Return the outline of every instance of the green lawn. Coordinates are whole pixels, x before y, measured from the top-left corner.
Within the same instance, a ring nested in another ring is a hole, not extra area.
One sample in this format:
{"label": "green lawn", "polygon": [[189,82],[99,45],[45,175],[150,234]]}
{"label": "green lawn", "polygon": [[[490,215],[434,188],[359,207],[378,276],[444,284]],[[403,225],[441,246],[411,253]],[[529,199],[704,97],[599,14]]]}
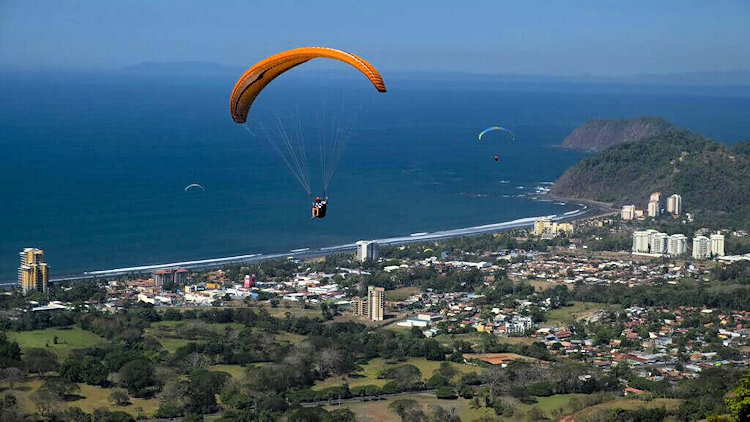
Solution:
{"label": "green lawn", "polygon": [[418,287],[412,286],[410,287],[403,287],[391,290],[387,290],[385,293],[387,300],[392,301],[402,301],[406,299],[414,293],[421,291]]}
{"label": "green lawn", "polygon": [[[436,398],[431,394],[428,393],[424,394],[417,394],[398,398],[400,399],[407,398],[417,401],[422,408],[428,413],[431,406],[440,406],[447,409],[454,408],[462,421],[472,421],[486,415],[494,416],[494,412],[492,409],[480,408],[474,409],[470,407],[470,401],[465,399],[447,400],[441,400]],[[351,411],[355,413],[357,421],[368,422],[398,422],[402,420],[399,416],[388,409],[388,405],[397,399],[384,400],[368,402],[351,402],[343,405],[342,407],[348,407]],[[326,406],[326,410],[335,410],[339,406]]]}
{"label": "green lawn", "polygon": [[621,308],[620,305],[589,302],[584,302],[574,301],[571,306],[562,307],[557,309],[551,310],[548,315],[549,321],[554,321],[562,323],[571,323],[580,318],[599,310],[616,310]]}
{"label": "green lawn", "polygon": [[[391,364],[387,363],[383,358],[376,358],[371,360],[368,364],[362,366],[362,371],[356,373],[357,376],[349,375],[346,379],[350,387],[354,387],[366,385],[373,385],[382,386],[389,380],[377,378],[380,372],[386,368],[408,364],[412,364],[421,370],[423,381],[429,379],[440,366],[440,362],[436,361],[430,361],[423,358],[410,358],[404,361]],[[317,382],[312,389],[320,389],[340,385],[344,382],[343,377],[331,377],[325,380]],[[459,372],[458,378],[461,374],[480,371],[479,367],[463,364],[451,363],[454,368]]]}
{"label": "green lawn", "polygon": [[[124,406],[115,406],[111,404],[109,399],[112,389],[108,389],[84,384],[78,384],[80,388],[78,394],[83,397],[77,400],[62,402],[56,402],[55,407],[60,410],[72,407],[80,407],[84,412],[90,413],[99,408],[106,408],[111,411],[118,410],[124,411],[136,417],[140,409],[142,414],[151,416],[158,407],[159,403],[157,399],[142,399],[130,398],[130,405]],[[30,395],[42,385],[42,380],[34,380],[16,384],[13,393],[18,400],[19,406],[25,413],[31,414],[37,411],[33,403],[30,399]],[[9,392],[7,383],[0,383],[0,390],[4,390],[4,394]]]}
{"label": "green lawn", "polygon": [[217,371],[226,372],[230,374],[235,380],[242,380],[245,376],[246,368],[242,366],[238,365],[228,365],[221,364],[217,365],[213,365],[207,368],[211,371]]}
{"label": "green lawn", "polygon": [[[447,346],[452,346],[454,341],[458,340],[467,341],[473,346],[477,346],[481,344],[482,334],[484,334],[474,331],[469,333],[457,334],[441,334],[435,337],[434,338],[439,342]],[[497,336],[498,343],[513,344],[530,344],[539,339],[527,337],[509,337]]]}
{"label": "green lawn", "polygon": [[[61,360],[67,357],[73,349],[88,347],[107,342],[107,340],[93,333],[74,326],[70,329],[58,328],[51,328],[43,330],[39,330],[18,332],[9,331],[7,334],[9,339],[18,342],[21,349],[36,348],[45,348],[57,354]],[[58,344],[54,344],[54,337],[58,336]]]}
{"label": "green lawn", "polygon": [[575,414],[571,420],[578,420],[590,417],[601,411],[609,409],[621,409],[634,410],[640,408],[657,408],[664,407],[667,409],[674,409],[680,406],[681,400],[677,399],[669,399],[659,398],[648,401],[633,399],[623,398],[588,407]]}

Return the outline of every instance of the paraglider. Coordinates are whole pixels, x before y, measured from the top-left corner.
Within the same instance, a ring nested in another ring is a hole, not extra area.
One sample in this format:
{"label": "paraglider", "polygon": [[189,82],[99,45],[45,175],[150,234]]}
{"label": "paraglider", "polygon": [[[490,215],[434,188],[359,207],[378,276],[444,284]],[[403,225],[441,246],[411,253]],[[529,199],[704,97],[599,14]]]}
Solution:
{"label": "paraglider", "polygon": [[256,64],[243,73],[235,85],[230,98],[230,112],[233,120],[240,124],[245,123],[251,106],[258,95],[270,82],[283,73],[297,66],[315,58],[327,58],[341,61],[354,67],[366,76],[379,92],[386,92],[386,87],[380,74],[373,66],[363,59],[355,55],[335,49],[320,47],[303,47],[282,52],[267,58]]}
{"label": "paraglider", "polygon": [[191,183],[184,188],[184,191],[187,192],[192,189],[199,189],[204,192],[205,192],[205,190],[203,186],[197,183]]}
{"label": "paraglider", "polygon": [[[499,131],[507,133],[511,138],[511,140],[515,140],[515,135],[509,130],[505,128],[498,126],[492,126],[487,128],[480,132],[478,136],[478,140],[482,140],[483,136],[489,132],[495,131]],[[495,162],[499,162],[499,156],[494,154],[493,158]]]}
{"label": "paraglider", "polygon": [[478,140],[482,140],[483,136],[487,133],[493,131],[502,131],[508,133],[511,137],[512,140],[515,140],[515,137],[513,133],[509,130],[502,127],[497,126],[493,126],[487,128],[480,132],[478,136]]}
{"label": "paraglider", "polygon": [[[386,92],[385,84],[378,70],[362,58],[353,54],[335,49],[320,47],[303,47],[282,52],[269,57],[255,64],[242,74],[236,83],[230,95],[230,115],[235,123],[242,124],[252,137],[264,140],[270,145],[302,187],[310,198],[314,198],[312,209],[312,218],[325,218],[328,198],[325,194],[348,137],[351,133],[353,124],[356,119],[346,120],[339,115],[318,117],[318,123],[322,122],[326,125],[317,136],[318,145],[306,146],[305,135],[310,135],[309,130],[303,127],[303,121],[307,124],[307,119],[300,118],[298,109],[292,121],[285,123],[279,115],[264,124],[258,116],[263,116],[268,110],[264,107],[258,112],[254,111],[250,123],[247,123],[251,108],[262,91],[275,79],[290,70],[313,59],[320,58],[332,59],[348,64],[364,75],[378,92]],[[314,195],[309,175],[308,155],[316,149],[319,154],[323,199]],[[357,109],[347,104],[342,104],[339,113]]]}

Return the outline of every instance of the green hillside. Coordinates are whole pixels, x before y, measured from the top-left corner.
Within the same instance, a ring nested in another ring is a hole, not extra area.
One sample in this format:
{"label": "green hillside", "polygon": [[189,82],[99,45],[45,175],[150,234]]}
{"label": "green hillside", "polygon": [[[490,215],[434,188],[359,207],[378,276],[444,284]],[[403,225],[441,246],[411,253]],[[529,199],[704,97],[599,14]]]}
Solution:
{"label": "green hillside", "polygon": [[614,205],[635,204],[637,208],[645,208],[650,193],[658,191],[667,196],[676,193],[682,195],[684,209],[704,218],[719,219],[741,227],[750,227],[750,141],[729,147],[705,137],[686,131],[676,130],[637,142],[616,145],[584,160],[567,171],[554,185],[550,195],[558,197],[587,199],[610,203]]}

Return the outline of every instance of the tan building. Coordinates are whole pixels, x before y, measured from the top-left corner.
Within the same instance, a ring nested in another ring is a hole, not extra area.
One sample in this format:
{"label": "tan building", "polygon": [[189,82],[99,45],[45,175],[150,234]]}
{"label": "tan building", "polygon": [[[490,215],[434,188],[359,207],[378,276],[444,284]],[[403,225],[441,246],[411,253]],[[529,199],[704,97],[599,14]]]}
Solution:
{"label": "tan building", "polygon": [[659,203],[654,201],[650,201],[648,204],[647,210],[649,218],[650,217],[657,217],[659,214]]}
{"label": "tan building", "polygon": [[352,310],[356,315],[361,316],[367,316],[368,312],[367,301],[359,297],[354,297],[351,301]]}
{"label": "tan building", "polygon": [[667,198],[667,211],[676,217],[682,213],[682,201],[681,196],[677,194],[674,194]]}
{"label": "tan building", "polygon": [[635,218],[635,206],[633,205],[624,205],[622,208],[621,213],[621,217],[622,219],[627,221],[632,220]]}
{"label": "tan building", "polygon": [[545,217],[535,220],[533,233],[537,236],[550,237],[554,237],[558,235],[562,232],[568,235],[572,234],[573,230],[573,225],[570,223],[560,223],[554,222],[548,217]]}
{"label": "tan building", "polygon": [[367,308],[368,310],[368,318],[373,321],[382,321],[384,316],[384,295],[385,289],[381,287],[368,286]]}
{"label": "tan building", "polygon": [[49,268],[45,261],[43,250],[34,248],[25,248],[20,254],[20,262],[18,274],[19,285],[23,293],[26,294],[32,291],[37,291],[48,292]]}

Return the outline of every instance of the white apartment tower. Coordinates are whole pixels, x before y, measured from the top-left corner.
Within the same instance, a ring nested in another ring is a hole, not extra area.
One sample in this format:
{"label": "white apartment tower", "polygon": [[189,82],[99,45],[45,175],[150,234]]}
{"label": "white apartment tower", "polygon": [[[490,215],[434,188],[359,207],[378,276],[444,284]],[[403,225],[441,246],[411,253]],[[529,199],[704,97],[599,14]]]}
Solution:
{"label": "white apartment tower", "polygon": [[654,201],[650,201],[648,204],[647,210],[649,218],[650,217],[657,217],[659,214],[659,203]]}
{"label": "white apartment tower", "polygon": [[633,236],[633,241],[632,252],[641,253],[651,253],[651,237],[654,233],[658,233],[656,230],[650,229],[643,231],[634,231]]}
{"label": "white apartment tower", "polygon": [[684,255],[687,251],[687,237],[682,234],[674,234],[669,236],[668,240],[667,249],[667,254],[671,256],[675,256]]}
{"label": "white apartment tower", "polygon": [[665,233],[657,232],[659,233],[653,233],[650,237],[650,242],[651,253],[656,254],[663,254],[667,253],[669,236]]}
{"label": "white apartment tower", "polygon": [[724,247],[724,236],[718,233],[710,236],[710,252],[712,256],[725,256]]}
{"label": "white apartment tower", "polygon": [[695,259],[705,259],[710,257],[711,251],[711,246],[709,238],[700,235],[693,238],[693,246],[692,257]]}
{"label": "white apartment tower", "polygon": [[621,213],[621,217],[622,219],[627,221],[632,220],[635,218],[635,206],[633,205],[624,205],[622,208]]}
{"label": "white apartment tower", "polygon": [[372,260],[376,260],[379,256],[379,247],[377,242],[373,241],[357,241],[356,244],[356,257],[361,263],[369,259]]}
{"label": "white apartment tower", "polygon": [[682,211],[682,200],[681,196],[677,194],[674,194],[667,198],[667,211],[673,215],[676,216],[680,215]]}

